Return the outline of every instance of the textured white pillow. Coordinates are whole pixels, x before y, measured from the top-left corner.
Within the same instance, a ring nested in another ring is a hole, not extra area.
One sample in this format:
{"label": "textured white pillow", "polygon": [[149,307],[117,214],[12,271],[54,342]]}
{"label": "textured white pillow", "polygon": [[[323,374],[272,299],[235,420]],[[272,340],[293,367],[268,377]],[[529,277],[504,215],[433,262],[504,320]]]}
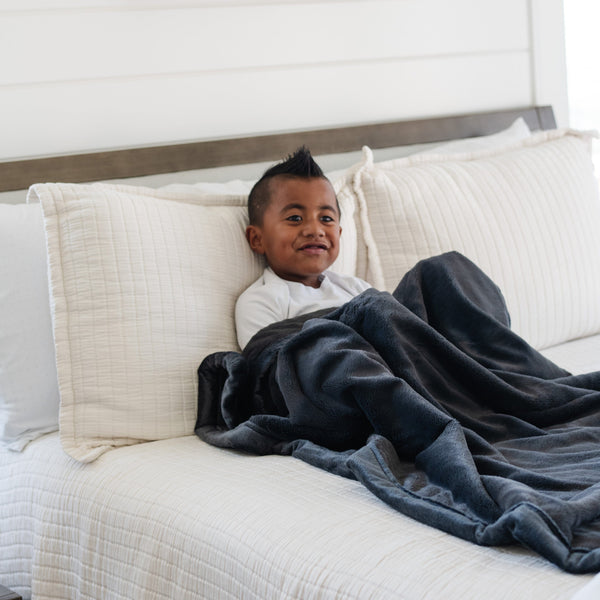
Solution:
{"label": "textured white pillow", "polygon": [[536,347],[543,348],[600,331],[600,206],[590,153],[590,136],[564,129],[536,134],[506,149],[473,154],[416,156],[374,165],[366,148],[366,161],[354,178],[369,263],[369,276],[374,286],[392,290],[405,272],[420,259],[451,250],[460,251],[474,261],[496,281],[505,295],[515,331]]}
{"label": "textured white pillow", "polygon": [[193,189],[164,190],[110,185],[39,184],[30,189],[30,199],[40,199],[44,213],[50,271],[54,334],[60,396],[60,437],[64,450],[76,459],[88,463],[112,447],[191,434],[196,421],[197,367],[205,356],[214,351],[238,349],[235,333],[234,304],[239,294],[262,273],[263,263],[249,248],[244,233],[247,222],[246,195],[200,195]]}
{"label": "textured white pillow", "polygon": [[[215,196],[215,206],[194,205],[192,195],[169,196],[153,190],[125,186],[46,184],[34,186],[29,194],[39,196],[44,212],[50,271],[54,333],[60,397],[60,438],[65,451],[79,461],[89,462],[111,447],[192,434],[196,415],[196,368],[208,352],[236,349],[233,313],[236,296],[261,274],[262,266],[249,249],[244,236],[246,210],[244,197],[223,199]],[[212,199],[201,197],[208,205]]]}
{"label": "textured white pillow", "polygon": [[20,450],[30,441],[43,434],[58,429],[58,389],[49,303],[46,255],[42,215],[39,205],[14,205],[0,204],[0,443],[14,450]]}
{"label": "textured white pillow", "polygon": [[[507,128],[496,133],[470,138],[452,140],[441,144],[433,145],[425,150],[417,152],[408,152],[409,147],[399,147],[395,149],[387,149],[383,151],[389,159],[399,159],[408,156],[441,155],[445,157],[451,154],[455,154],[504,148],[529,137],[532,133],[523,118],[519,117]],[[373,276],[369,271],[368,249],[364,241],[364,235],[361,216],[358,210],[355,211],[356,249],[355,274],[365,280],[372,280]],[[352,182],[352,175],[364,162],[364,156],[363,161],[348,171],[339,188],[338,198],[343,198],[346,203],[356,202]],[[375,154],[383,152],[375,150]],[[398,152],[398,154],[391,154],[391,152]]]}

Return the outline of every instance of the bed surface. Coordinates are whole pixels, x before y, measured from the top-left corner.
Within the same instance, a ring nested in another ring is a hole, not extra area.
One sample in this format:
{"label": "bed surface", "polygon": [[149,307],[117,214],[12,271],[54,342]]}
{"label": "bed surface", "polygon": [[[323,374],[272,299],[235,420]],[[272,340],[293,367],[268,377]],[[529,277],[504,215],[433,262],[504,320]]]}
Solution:
{"label": "bed surface", "polygon": [[[503,600],[518,598],[569,598],[593,577],[569,575],[522,548],[486,548],[473,545],[416,522],[388,508],[357,482],[332,475],[293,459],[276,456],[255,457],[211,447],[193,436],[133,446],[107,453],[91,465],[82,465],[65,456],[54,433],[31,443],[23,454],[0,453],[1,511],[3,552],[11,554],[10,569],[28,569],[30,542],[35,555],[34,598],[67,598],[75,588],[82,590],[81,598],[243,598],[385,598],[430,599],[449,598]],[[27,520],[19,516],[26,502],[36,507]],[[71,563],[67,573],[63,569],[65,559]]]}

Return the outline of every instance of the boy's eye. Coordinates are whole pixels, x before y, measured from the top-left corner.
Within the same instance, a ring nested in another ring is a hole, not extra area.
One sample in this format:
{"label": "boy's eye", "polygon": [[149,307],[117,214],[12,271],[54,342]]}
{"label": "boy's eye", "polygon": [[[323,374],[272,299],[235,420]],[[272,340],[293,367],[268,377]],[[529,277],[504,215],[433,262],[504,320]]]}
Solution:
{"label": "boy's eye", "polygon": [[326,215],[321,218],[323,222],[334,222],[334,220],[331,216],[327,215]]}
{"label": "boy's eye", "polygon": [[296,222],[300,222],[302,219],[300,215],[291,215],[287,217],[286,216],[286,220]]}

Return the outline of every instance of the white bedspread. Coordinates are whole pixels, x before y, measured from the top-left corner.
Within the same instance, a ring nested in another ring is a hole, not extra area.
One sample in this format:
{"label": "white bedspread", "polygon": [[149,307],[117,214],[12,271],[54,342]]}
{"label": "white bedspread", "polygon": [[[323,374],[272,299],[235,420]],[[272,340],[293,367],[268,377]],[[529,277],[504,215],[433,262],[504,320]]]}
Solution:
{"label": "white bedspread", "polygon": [[30,444],[22,454],[0,451],[0,582],[29,597],[30,577],[34,599],[112,599],[285,598],[290,599],[369,598],[469,600],[567,599],[586,586],[593,577],[569,575],[522,548],[481,548],[401,516],[378,500],[358,483],[335,476],[288,457],[275,456],[257,457],[211,447],[192,436],[123,448],[106,453],[95,463],[79,464],[63,453],[56,434],[50,434]]}
{"label": "white bedspread", "polygon": [[545,356],[557,364],[575,374],[591,372],[600,369],[600,335],[594,335],[588,337],[577,339],[552,347],[544,349],[542,352]]}

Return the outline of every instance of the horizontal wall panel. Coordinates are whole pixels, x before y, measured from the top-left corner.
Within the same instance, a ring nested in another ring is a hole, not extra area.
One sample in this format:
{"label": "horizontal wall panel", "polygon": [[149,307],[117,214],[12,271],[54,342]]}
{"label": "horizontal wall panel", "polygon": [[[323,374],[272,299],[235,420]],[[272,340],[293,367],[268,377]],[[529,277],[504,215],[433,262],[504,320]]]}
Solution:
{"label": "horizontal wall panel", "polygon": [[104,10],[7,13],[1,16],[0,55],[15,59],[4,61],[0,74],[0,85],[14,85],[27,83],[172,74],[333,63],[524,50],[529,49],[527,0],[453,0],[447,3],[436,0],[378,0],[367,2],[342,2],[290,3],[149,10]]}
{"label": "horizontal wall panel", "polygon": [[[0,4],[0,13],[5,12],[40,10],[101,10],[109,8],[116,8],[124,10],[144,10],[150,8],[203,7],[219,5],[293,4],[309,4],[320,3],[320,0],[172,0],[132,0],[128,2],[124,0],[3,0]],[[328,0],[332,2],[358,2],[366,0]]]}
{"label": "horizontal wall panel", "polygon": [[480,56],[461,56],[263,70],[259,69],[240,72],[212,72],[193,75],[138,78],[130,80],[103,80],[0,88],[0,104],[3,108],[0,118],[0,161],[23,157],[166,143],[268,132],[321,127],[522,106],[531,104],[530,61],[527,51]]}

